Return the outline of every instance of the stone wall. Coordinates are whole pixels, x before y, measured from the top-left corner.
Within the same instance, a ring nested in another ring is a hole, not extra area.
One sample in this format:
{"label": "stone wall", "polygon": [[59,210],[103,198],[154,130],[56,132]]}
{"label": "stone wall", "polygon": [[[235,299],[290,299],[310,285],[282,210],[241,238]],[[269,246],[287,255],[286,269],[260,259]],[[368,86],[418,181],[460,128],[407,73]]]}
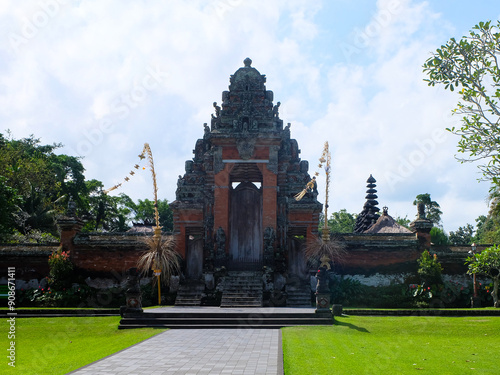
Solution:
{"label": "stone wall", "polygon": [[50,244],[16,245],[0,245],[0,268],[3,272],[0,275],[0,284],[7,284],[7,269],[10,267],[15,267],[16,288],[37,288],[43,278],[47,276],[49,271],[48,258],[51,253],[59,247],[59,243],[48,243]]}
{"label": "stone wall", "polygon": [[[416,273],[418,266],[416,261],[423,250],[418,247],[418,241],[414,234],[345,234],[341,236],[347,245],[345,255],[335,266],[335,272],[342,275],[352,277],[367,285],[387,285],[393,282],[403,282],[408,275]],[[95,285],[109,285],[122,281],[126,270],[135,266],[141,254],[145,249],[143,233],[78,233],[72,240],[66,242],[72,261],[76,267],[76,272]],[[29,285],[34,286],[48,275],[48,258],[52,251],[56,250],[59,243],[40,245],[0,245],[0,263],[5,272],[8,267],[16,267],[17,286],[25,288]],[[470,247],[432,247],[431,251],[436,253],[444,269],[443,274],[450,278],[463,278],[467,270],[465,263]],[[488,245],[478,246],[478,250],[484,249]],[[0,283],[4,279],[6,275],[0,275]]]}
{"label": "stone wall", "polygon": [[96,275],[105,275],[111,273],[123,274],[129,268],[136,267],[140,256],[146,249],[144,241],[145,233],[80,233],[75,236],[72,247],[70,250],[70,258],[75,266],[89,274]]}

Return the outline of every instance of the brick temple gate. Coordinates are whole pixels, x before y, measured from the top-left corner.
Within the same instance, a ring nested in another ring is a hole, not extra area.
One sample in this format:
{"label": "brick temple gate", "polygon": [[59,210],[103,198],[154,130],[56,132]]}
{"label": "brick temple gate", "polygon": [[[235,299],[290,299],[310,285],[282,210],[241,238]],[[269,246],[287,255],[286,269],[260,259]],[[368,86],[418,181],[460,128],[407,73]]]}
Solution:
{"label": "brick temple gate", "polygon": [[[308,162],[301,160],[297,141],[290,137],[290,124],[284,127],[279,115],[280,102],[273,104],[273,92],[265,89],[266,77],[251,66],[251,59],[246,59],[243,67],[237,70],[230,78],[229,90],[222,93],[222,105],[213,104],[215,110],[210,125],[204,123],[204,136],[196,142],[193,159],[185,162],[185,174],[179,177],[175,200],[171,205],[174,212],[174,229],[179,253],[186,261],[185,275],[190,279],[196,279],[220,266],[224,266],[229,270],[261,270],[264,265],[274,270],[284,266],[281,272],[285,273],[289,260],[303,259],[296,255],[289,257],[289,251],[302,251],[290,240],[299,236],[306,239],[317,234],[318,221],[322,206],[317,200],[317,191],[310,192],[298,203],[292,197],[301,190],[310,179],[308,172]],[[290,269],[304,269],[299,265],[294,265]]]}

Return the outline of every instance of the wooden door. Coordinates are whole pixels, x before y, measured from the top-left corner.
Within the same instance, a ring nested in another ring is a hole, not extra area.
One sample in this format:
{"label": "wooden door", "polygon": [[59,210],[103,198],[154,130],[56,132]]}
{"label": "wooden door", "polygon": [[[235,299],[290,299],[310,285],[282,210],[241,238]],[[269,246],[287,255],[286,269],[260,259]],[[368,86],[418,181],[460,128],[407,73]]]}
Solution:
{"label": "wooden door", "polygon": [[262,261],[262,243],[263,239],[262,234],[262,191],[250,182],[242,182],[233,190],[231,196],[230,229],[230,249],[231,261],[234,263],[257,263]]}

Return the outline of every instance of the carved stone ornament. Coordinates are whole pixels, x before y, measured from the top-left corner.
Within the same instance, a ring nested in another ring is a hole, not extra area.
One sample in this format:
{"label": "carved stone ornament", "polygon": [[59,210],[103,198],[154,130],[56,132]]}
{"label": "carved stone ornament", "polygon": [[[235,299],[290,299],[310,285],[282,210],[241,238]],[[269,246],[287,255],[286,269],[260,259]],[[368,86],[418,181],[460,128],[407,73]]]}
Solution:
{"label": "carved stone ornament", "polygon": [[276,174],[278,173],[278,154],[280,147],[278,146],[271,146],[269,152],[270,153],[269,160],[269,164],[267,165],[267,169],[273,173]]}
{"label": "carved stone ornament", "polygon": [[241,139],[237,141],[237,149],[241,158],[241,159],[246,160],[250,159],[253,155],[256,141],[255,137],[251,139]]}
{"label": "carved stone ornament", "polygon": [[214,159],[213,166],[214,164],[214,173],[216,174],[220,172],[224,169],[224,164],[222,158],[222,148],[220,147],[213,147],[214,151],[213,155]]}

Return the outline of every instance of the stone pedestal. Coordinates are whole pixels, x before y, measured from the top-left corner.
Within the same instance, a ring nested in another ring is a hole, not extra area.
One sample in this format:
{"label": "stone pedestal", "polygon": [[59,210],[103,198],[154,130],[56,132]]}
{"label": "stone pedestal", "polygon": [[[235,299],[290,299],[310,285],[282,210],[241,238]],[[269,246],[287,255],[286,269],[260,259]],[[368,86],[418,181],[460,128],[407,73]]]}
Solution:
{"label": "stone pedestal", "polygon": [[332,307],[332,314],[335,316],[341,316],[343,312],[343,305],[339,304],[333,304]]}
{"label": "stone pedestal", "polygon": [[330,312],[330,291],[328,287],[328,271],[326,266],[320,267],[316,276],[317,280],[316,293],[316,313],[325,312]]}
{"label": "stone pedestal", "polygon": [[330,312],[330,293],[318,293],[317,291],[316,296],[316,310],[314,310],[318,313],[326,312]]}

